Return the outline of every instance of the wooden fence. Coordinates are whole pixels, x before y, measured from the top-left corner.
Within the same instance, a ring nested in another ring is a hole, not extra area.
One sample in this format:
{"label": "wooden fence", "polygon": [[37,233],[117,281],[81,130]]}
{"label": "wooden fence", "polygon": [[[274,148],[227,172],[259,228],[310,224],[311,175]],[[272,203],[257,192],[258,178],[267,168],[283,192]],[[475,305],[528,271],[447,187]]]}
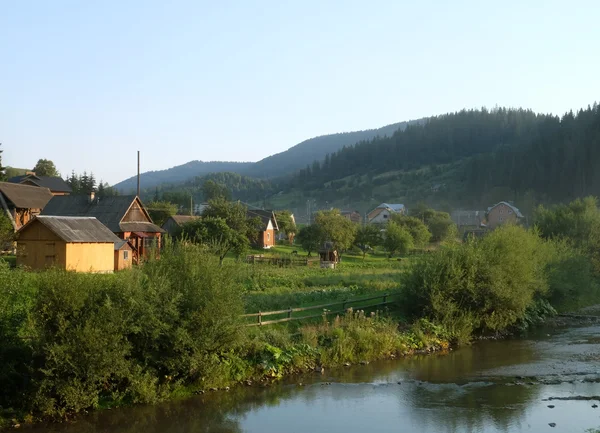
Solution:
{"label": "wooden fence", "polygon": [[319,261],[319,258],[293,257],[279,257],[256,255],[251,255],[246,257],[246,262],[252,264],[268,264],[282,267],[285,266],[308,266]]}
{"label": "wooden fence", "polygon": [[[398,297],[399,293],[391,294],[386,293],[380,295],[359,299],[347,299],[332,303],[307,307],[293,308],[282,310],[245,314],[241,316],[247,318],[252,317],[256,317],[256,322],[247,324],[246,326],[260,326],[291,321],[318,318],[321,317],[325,318],[330,315],[345,313],[349,307],[357,310],[388,305],[397,302],[388,298]],[[293,313],[310,311],[313,310],[323,310],[319,314],[299,316],[293,317]],[[271,320],[263,320],[264,317],[279,315],[285,314],[287,317]],[[379,303],[360,304],[364,302],[380,300],[382,301]],[[328,308],[338,307],[342,308],[335,311],[328,310]]]}

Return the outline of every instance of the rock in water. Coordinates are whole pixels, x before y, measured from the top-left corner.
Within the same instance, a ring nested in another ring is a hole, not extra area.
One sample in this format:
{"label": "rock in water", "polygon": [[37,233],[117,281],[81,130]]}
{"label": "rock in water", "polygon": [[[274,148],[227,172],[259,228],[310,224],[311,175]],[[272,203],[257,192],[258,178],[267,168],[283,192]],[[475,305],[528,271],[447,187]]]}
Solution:
{"label": "rock in water", "polygon": [[547,407],[552,409],[553,407],[554,409],[555,405],[548,405]]}
{"label": "rock in water", "polygon": [[547,424],[551,427],[556,427],[556,423],[552,423],[554,422]]}
{"label": "rock in water", "polygon": [[598,408],[598,405],[597,404],[593,404],[592,407],[593,408]]}

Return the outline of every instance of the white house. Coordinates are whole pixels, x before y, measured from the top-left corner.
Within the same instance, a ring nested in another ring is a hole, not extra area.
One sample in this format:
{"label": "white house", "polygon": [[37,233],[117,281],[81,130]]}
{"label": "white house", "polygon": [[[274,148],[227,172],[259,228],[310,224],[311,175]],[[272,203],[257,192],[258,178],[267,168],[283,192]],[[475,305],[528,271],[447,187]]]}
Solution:
{"label": "white house", "polygon": [[406,207],[402,204],[394,204],[382,203],[377,207],[369,213],[367,215],[367,219],[368,223],[386,223],[390,218],[392,214],[406,214]]}

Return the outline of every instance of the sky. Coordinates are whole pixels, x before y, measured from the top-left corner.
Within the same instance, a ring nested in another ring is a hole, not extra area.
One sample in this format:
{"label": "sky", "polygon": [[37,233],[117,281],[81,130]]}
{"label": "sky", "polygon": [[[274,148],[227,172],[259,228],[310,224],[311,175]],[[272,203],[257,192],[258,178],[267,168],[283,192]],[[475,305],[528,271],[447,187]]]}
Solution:
{"label": "sky", "polygon": [[529,108],[539,112],[559,114],[600,101],[600,3],[596,0],[461,1],[247,0],[236,1],[164,0],[122,1],[38,0],[20,1],[0,0],[0,139],[3,165],[31,169],[40,157],[53,160],[64,177],[72,171],[92,173],[112,184],[136,174],[136,151],[140,150],[142,171],[164,169],[193,160],[257,161],[317,135],[374,128],[392,123],[470,108],[500,106]]}

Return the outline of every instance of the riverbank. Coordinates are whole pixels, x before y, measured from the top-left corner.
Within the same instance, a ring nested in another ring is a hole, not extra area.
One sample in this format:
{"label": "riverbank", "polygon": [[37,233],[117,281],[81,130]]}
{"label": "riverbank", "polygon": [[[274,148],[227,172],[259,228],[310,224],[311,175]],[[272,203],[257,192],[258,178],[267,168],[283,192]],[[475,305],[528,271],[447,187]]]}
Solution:
{"label": "riverbank", "polygon": [[397,430],[399,425],[408,433],[435,433],[447,431],[476,431],[482,433],[514,433],[522,431],[566,431],[580,433],[599,426],[597,403],[591,397],[600,395],[600,384],[596,361],[587,358],[584,354],[600,352],[597,336],[600,329],[596,326],[571,328],[538,328],[527,337],[485,341],[438,354],[408,356],[404,358],[375,361],[368,364],[326,369],[325,373],[308,372],[269,382],[268,386],[257,385],[232,387],[229,391],[210,392],[184,399],[173,400],[155,405],[139,405],[83,414],[73,423],[34,426],[27,430],[33,433],[94,433],[100,431],[115,433],[177,433],[201,431],[218,431],[224,433],[278,433],[284,431],[339,432],[367,431],[379,433]]}

